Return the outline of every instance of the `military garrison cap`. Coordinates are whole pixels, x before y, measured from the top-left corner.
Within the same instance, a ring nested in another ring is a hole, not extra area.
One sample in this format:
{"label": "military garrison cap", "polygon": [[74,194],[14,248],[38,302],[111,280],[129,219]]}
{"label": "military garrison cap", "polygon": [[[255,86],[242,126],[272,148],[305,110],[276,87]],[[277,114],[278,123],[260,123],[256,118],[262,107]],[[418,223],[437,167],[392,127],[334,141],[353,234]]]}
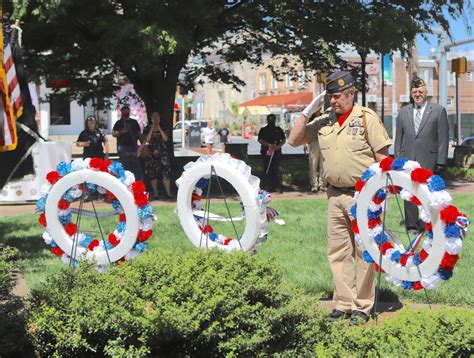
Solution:
{"label": "military garrison cap", "polygon": [[414,78],[413,78],[411,82],[411,87],[409,88],[418,88],[426,85],[425,81],[423,79],[416,77]]}
{"label": "military garrison cap", "polygon": [[345,71],[338,71],[333,73],[328,76],[325,82],[326,86],[326,93],[331,94],[341,92],[345,90],[354,86],[354,80],[352,76],[349,72]]}

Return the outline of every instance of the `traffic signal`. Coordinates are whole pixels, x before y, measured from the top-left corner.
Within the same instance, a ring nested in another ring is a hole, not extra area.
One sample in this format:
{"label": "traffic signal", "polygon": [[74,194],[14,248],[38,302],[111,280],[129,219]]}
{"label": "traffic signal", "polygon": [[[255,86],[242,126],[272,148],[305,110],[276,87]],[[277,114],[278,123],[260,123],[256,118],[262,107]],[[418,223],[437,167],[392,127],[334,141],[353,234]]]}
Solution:
{"label": "traffic signal", "polygon": [[451,62],[451,71],[456,73],[457,77],[458,76],[467,72],[467,58],[465,57],[459,57],[461,58],[452,59]]}

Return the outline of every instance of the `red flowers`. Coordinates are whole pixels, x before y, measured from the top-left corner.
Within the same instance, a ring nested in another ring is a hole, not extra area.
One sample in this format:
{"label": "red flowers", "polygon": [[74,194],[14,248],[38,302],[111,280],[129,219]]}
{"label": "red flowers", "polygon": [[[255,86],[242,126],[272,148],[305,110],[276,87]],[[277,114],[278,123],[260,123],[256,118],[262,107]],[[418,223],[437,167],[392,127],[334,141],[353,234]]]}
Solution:
{"label": "red flowers", "polygon": [[205,234],[212,233],[214,231],[212,226],[210,225],[205,225],[202,229],[201,227],[201,231]]}
{"label": "red flowers", "polygon": [[105,193],[107,199],[112,201],[115,200],[116,200],[116,198],[114,194],[112,192],[108,191],[107,190],[106,195]]}
{"label": "red flowers", "polygon": [[111,245],[116,246],[120,243],[120,241],[116,236],[115,234],[111,233],[110,235],[109,233],[108,239]]}
{"label": "red flowers", "polygon": [[448,224],[456,222],[457,218],[460,214],[460,213],[456,207],[451,205],[440,211],[440,217],[442,221]]}
{"label": "red flowers", "polygon": [[387,250],[393,248],[393,246],[390,242],[386,241],[388,242],[384,242],[381,246],[381,250],[383,255],[385,254]]}
{"label": "red flowers", "polygon": [[90,168],[98,170],[101,170],[103,166],[103,159],[99,158],[92,158],[89,164]]}
{"label": "red flowers", "polygon": [[58,247],[55,247],[51,249],[51,251],[54,255],[58,256],[62,256],[64,252]]}
{"label": "red flowers", "polygon": [[358,179],[355,184],[355,190],[357,191],[361,191],[365,184],[365,182],[360,179]]}
{"label": "red flowers", "polygon": [[91,251],[93,251],[95,247],[99,246],[99,240],[95,239],[93,240],[92,240],[88,246],[88,249]]}
{"label": "red flowers", "polygon": [[58,208],[61,210],[65,210],[70,207],[70,202],[66,200],[62,199],[60,199],[58,203]]}
{"label": "red flowers", "polygon": [[124,213],[123,213],[119,215],[119,222],[121,222],[126,221],[126,217]]}
{"label": "red flowers", "polygon": [[147,189],[142,181],[137,181],[133,183],[131,187],[131,191],[135,194],[136,193],[142,193]]}
{"label": "red flowers", "polygon": [[357,224],[357,220],[356,219],[352,219],[354,220],[351,220],[351,225],[352,231],[355,233],[353,234],[357,234],[359,233],[359,229]]}
{"label": "red flowers", "polygon": [[393,185],[389,185],[387,188],[390,193],[393,194],[398,194],[400,192],[401,188],[400,186]]}
{"label": "red flowers", "polygon": [[47,174],[46,178],[49,183],[53,185],[54,184],[61,179],[61,177],[57,171],[52,171]]}
{"label": "red flowers", "polygon": [[103,160],[100,170],[104,172],[108,172],[108,168],[112,162],[113,161],[107,160]]}
{"label": "red flowers", "polygon": [[198,193],[194,193],[193,191],[192,196],[192,201],[200,201],[202,200],[202,196],[197,194]]}
{"label": "red flowers", "polygon": [[425,230],[428,231],[432,231],[432,223],[430,222],[428,223],[426,223],[425,226]]}
{"label": "red flowers", "polygon": [[144,192],[140,193],[136,192],[138,193],[134,193],[134,201],[137,206],[144,206],[148,204],[148,193]]}
{"label": "red flowers", "polygon": [[419,253],[420,262],[422,262],[426,260],[426,258],[430,255],[423,249],[421,249]]}
{"label": "red flowers", "polygon": [[45,217],[45,213],[41,213],[38,219],[39,224],[44,227],[48,226],[47,225],[46,219]]}
{"label": "red flowers", "polygon": [[429,177],[433,176],[433,172],[427,169],[423,168],[417,168],[412,171],[411,176],[412,181],[419,183],[426,183]]}
{"label": "red flowers", "polygon": [[142,231],[144,230],[139,230],[138,236],[136,241],[143,242],[147,240],[153,235],[153,231],[152,230]]}
{"label": "red flowers", "polygon": [[440,268],[447,271],[452,271],[457,262],[459,258],[459,256],[457,255],[452,255],[446,252],[445,253],[440,264]]}
{"label": "red flowers", "polygon": [[380,218],[375,218],[377,219],[372,219],[368,220],[368,228],[371,229],[375,228],[377,226],[382,224],[380,223],[382,223]]}
{"label": "red flowers", "polygon": [[223,244],[226,245],[227,245],[233,240],[231,238],[227,238],[223,240]]}
{"label": "red flowers", "polygon": [[413,203],[413,204],[418,206],[422,204],[421,203],[419,199],[415,196],[411,196],[410,198],[410,202]]}
{"label": "red flowers", "polygon": [[386,172],[392,169],[391,167],[392,163],[394,160],[394,158],[388,157],[384,158],[379,164],[380,169],[381,167],[382,172]]}
{"label": "red flowers", "polygon": [[77,225],[73,223],[70,223],[66,225],[65,224],[64,228],[67,234],[70,236],[74,235],[77,231]]}
{"label": "red flowers", "polygon": [[415,281],[417,282],[413,282],[412,289],[414,290],[418,290],[423,289],[423,286],[422,286],[420,281]]}

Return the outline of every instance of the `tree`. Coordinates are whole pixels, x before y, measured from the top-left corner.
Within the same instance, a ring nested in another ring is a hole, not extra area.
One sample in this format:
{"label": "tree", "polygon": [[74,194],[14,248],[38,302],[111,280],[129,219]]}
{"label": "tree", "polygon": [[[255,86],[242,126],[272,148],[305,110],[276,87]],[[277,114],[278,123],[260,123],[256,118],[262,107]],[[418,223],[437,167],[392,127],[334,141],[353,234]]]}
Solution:
{"label": "tree", "polygon": [[[36,77],[69,80],[69,87],[61,90],[81,103],[93,98],[106,98],[111,96],[121,80],[125,78],[132,83],[145,104],[148,113],[159,110],[165,120],[171,121],[177,82],[190,87],[201,74],[210,80],[233,84],[236,88],[244,83],[224,64],[246,60],[255,64],[263,64],[262,54],[283,55],[283,66],[288,71],[293,71],[289,58],[297,55],[307,68],[327,70],[344,64],[338,56],[338,46],[345,43],[352,44],[363,52],[371,49],[379,52],[405,48],[418,32],[435,23],[448,30],[448,25],[443,16],[443,9],[458,17],[463,7],[463,0],[443,1],[371,1],[255,0],[242,1],[204,0],[15,0],[15,17],[22,17],[24,24],[24,42],[29,51],[27,62]],[[368,32],[362,24],[370,24]]]}

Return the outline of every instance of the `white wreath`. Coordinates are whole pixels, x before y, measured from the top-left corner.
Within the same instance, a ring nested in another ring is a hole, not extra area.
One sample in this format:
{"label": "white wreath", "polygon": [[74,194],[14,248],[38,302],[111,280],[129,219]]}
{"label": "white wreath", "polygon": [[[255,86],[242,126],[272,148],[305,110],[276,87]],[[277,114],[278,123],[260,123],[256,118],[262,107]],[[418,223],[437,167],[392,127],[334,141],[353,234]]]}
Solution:
{"label": "white wreath", "polygon": [[[196,247],[204,247],[209,248],[218,247],[227,251],[238,250],[248,251],[254,247],[258,238],[267,233],[267,218],[266,207],[259,196],[259,190],[260,178],[251,175],[251,169],[245,162],[232,158],[228,153],[218,153],[211,156],[202,156],[195,162],[191,162],[185,165],[183,175],[175,182],[179,188],[177,198],[177,212],[181,225],[187,236]],[[196,185],[201,178],[210,178],[211,167],[213,167],[217,176],[222,177],[234,187],[240,197],[246,221],[243,236],[230,241],[228,245],[224,245],[209,239],[208,235],[204,234],[195,219],[196,212],[193,212],[192,197]],[[204,245],[201,238],[205,240]]]}
{"label": "white wreath", "polygon": [[[381,268],[386,274],[386,280],[405,289],[436,288],[442,281],[450,278],[462,247],[462,241],[470,221],[451,204],[452,198],[445,190],[445,184],[442,178],[423,168],[416,162],[401,158],[386,158],[382,162],[373,164],[356,183],[356,205],[351,208],[351,214],[354,218],[352,225],[356,241],[365,249],[363,256],[366,261],[373,262],[378,270],[379,258]],[[389,194],[399,193],[402,198],[417,205],[420,213],[420,218],[426,225],[425,232],[417,236],[410,244],[409,248],[404,248],[394,233],[387,230],[383,233],[383,224],[380,218],[386,205],[385,201]],[[424,239],[420,253],[413,253],[413,250]]]}

